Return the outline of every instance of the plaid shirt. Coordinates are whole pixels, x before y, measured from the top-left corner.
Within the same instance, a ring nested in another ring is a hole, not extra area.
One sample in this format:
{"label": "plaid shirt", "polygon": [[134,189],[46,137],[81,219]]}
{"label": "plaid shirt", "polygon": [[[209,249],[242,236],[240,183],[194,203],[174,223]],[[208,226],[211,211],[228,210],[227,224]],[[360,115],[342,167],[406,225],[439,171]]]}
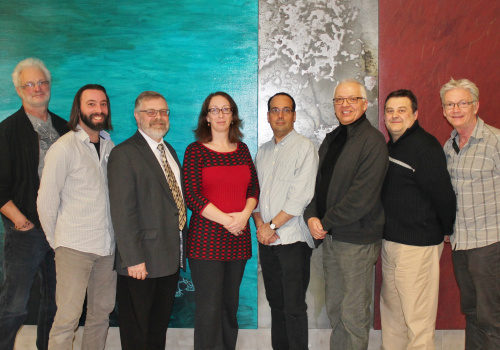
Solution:
{"label": "plaid shirt", "polygon": [[477,123],[467,144],[460,150],[457,145],[458,135],[456,129],[452,132],[451,137],[444,146],[447,160],[447,166],[457,198],[457,215],[454,229],[454,233],[451,237],[452,249],[457,250],[472,249],[486,246],[500,241],[500,130],[485,124],[478,116]]}

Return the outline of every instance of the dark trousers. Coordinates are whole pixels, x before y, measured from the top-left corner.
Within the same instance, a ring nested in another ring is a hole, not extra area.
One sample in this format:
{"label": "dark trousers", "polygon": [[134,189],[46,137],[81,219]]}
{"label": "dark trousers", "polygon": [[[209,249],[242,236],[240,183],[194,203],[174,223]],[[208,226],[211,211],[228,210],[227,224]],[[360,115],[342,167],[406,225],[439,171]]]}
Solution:
{"label": "dark trousers", "polygon": [[195,291],[195,302],[196,306],[195,315],[194,346],[194,350],[235,350],[238,332],[237,312],[239,303],[239,290],[247,260],[223,261],[188,259]]}
{"label": "dark trousers", "polygon": [[41,281],[40,288],[41,298],[40,300],[36,343],[38,349],[47,349],[49,336],[56,310],[55,296],[56,278],[54,252],[47,242],[44,232],[40,229],[34,229],[27,231],[16,231],[13,223],[3,217],[5,230],[4,251],[4,284],[0,294],[0,350],[13,350],[16,335],[26,319],[28,312],[27,307],[31,289],[37,272]]}
{"label": "dark trousers", "polygon": [[179,275],[179,271],[173,275],[156,278],[147,278],[144,280],[139,280],[128,276],[118,275],[117,287],[118,317],[122,349],[127,350],[164,350],[166,342],[166,334],[173,306]]}
{"label": "dark trousers", "polygon": [[270,305],[272,318],[271,335],[272,346],[274,350],[286,350],[290,349],[299,350],[308,349],[308,328],[307,305],[305,299],[310,277],[310,261],[312,250],[305,242],[298,242],[293,244],[270,246],[259,244],[259,256],[267,299]]}
{"label": "dark trousers", "polygon": [[487,350],[500,349],[500,242],[488,246],[474,249],[453,251],[452,256],[455,275],[460,290],[461,300],[461,309],[466,317],[466,350]]}

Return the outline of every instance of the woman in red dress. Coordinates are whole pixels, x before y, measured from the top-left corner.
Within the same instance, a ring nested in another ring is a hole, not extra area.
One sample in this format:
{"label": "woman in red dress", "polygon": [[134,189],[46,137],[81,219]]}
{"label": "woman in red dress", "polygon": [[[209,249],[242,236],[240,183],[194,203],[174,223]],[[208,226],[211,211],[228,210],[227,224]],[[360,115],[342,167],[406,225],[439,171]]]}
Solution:
{"label": "woman in red dress", "polygon": [[259,192],[258,180],[252,159],[247,146],[241,141],[242,135],[240,128],[241,122],[235,102],[227,93],[217,92],[209,95],[205,100],[202,106],[195,134],[197,141],[188,146],[185,153],[183,169],[187,205],[192,211],[187,240],[187,255],[195,290],[195,322],[194,349],[235,349],[238,331],[237,312],[239,301],[239,290],[246,263],[252,254],[250,231],[248,220],[257,203]]}

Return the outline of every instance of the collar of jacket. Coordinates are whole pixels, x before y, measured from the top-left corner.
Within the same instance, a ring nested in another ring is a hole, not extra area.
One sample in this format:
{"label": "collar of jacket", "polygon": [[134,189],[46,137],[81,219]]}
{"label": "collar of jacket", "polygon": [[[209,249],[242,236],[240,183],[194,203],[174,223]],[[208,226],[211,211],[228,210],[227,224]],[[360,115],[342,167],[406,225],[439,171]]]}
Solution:
{"label": "collar of jacket", "polygon": [[415,120],[414,124],[403,133],[399,139],[395,142],[393,141],[392,137],[389,132],[390,141],[389,139],[388,146],[390,147],[394,145],[396,145],[402,142],[402,140],[403,140],[409,137],[418,129],[420,129],[420,127],[418,121],[419,120]]}

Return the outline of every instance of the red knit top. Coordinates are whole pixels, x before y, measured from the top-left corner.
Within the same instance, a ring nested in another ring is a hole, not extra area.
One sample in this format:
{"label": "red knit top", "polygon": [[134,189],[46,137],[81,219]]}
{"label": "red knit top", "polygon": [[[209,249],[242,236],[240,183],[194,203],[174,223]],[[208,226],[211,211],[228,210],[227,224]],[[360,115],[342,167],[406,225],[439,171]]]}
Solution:
{"label": "red knit top", "polygon": [[250,227],[247,223],[242,235],[234,236],[221,225],[205,218],[200,214],[210,202],[225,213],[239,212],[243,210],[249,197],[258,200],[259,194],[259,185],[254,165],[248,149],[244,142],[239,142],[235,151],[224,153],[216,152],[196,141],[187,147],[185,154],[183,166],[183,173],[185,188],[185,199],[188,207],[192,212],[188,233],[187,244],[187,257],[205,260],[240,260],[252,258]]}

